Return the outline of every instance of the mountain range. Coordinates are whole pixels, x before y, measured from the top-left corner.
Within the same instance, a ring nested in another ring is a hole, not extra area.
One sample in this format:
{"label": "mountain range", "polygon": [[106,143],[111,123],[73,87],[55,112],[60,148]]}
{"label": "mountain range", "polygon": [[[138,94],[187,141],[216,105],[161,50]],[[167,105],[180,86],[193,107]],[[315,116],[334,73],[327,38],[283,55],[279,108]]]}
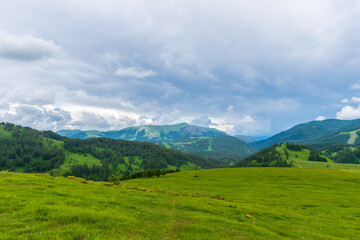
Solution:
{"label": "mountain range", "polygon": [[330,120],[317,121],[313,121],[306,123],[297,125],[285,131],[279,133],[267,139],[250,143],[250,145],[259,150],[263,149],[272,145],[276,143],[280,143],[287,142],[299,144],[312,145],[319,148],[335,144],[360,144],[360,138],[358,138],[358,132],[360,129],[360,119],[352,120],[344,120],[328,119]]}
{"label": "mountain range", "polygon": [[105,131],[105,132],[90,130],[91,131],[71,130],[61,130],[57,132],[58,134],[66,137],[83,139],[105,137],[105,138],[120,139],[145,142],[152,142],[167,148],[179,150],[188,153],[196,153],[196,154],[208,157],[220,157],[227,163],[236,162],[253,153],[257,150],[238,138],[228,135],[224,132],[213,128],[209,128],[192,125],[185,123],[179,123],[181,124],[169,125],[149,125],[125,128],[121,130]]}
{"label": "mountain range", "polygon": [[119,130],[106,131],[100,132],[102,131],[90,130],[86,131],[76,130],[61,130],[57,132],[60,135],[65,136],[71,138],[76,138],[83,139],[103,137],[115,139],[120,139],[136,141],[149,142],[171,142],[188,136],[209,137],[219,135],[228,135],[221,131],[214,128],[209,128],[196,126],[185,123],[179,123],[181,124],[169,125],[147,125],[135,127],[130,127]]}
{"label": "mountain range", "polygon": [[332,146],[341,144],[346,146],[360,144],[360,139],[358,136],[360,129],[360,119],[352,120],[342,120],[331,119],[320,121],[313,121],[297,125],[291,128],[266,139],[258,141],[255,137],[241,135],[231,136],[223,132],[216,129],[196,126],[183,123],[172,125],[148,125],[136,127],[131,127],[120,130],[116,130],[103,132],[99,131],[63,130],[56,132],[65,137],[83,139],[103,137],[107,138],[131,140],[146,142],[152,142],[164,147],[209,157],[222,157],[224,161],[229,163],[238,161],[254,153],[259,150],[266,148],[272,145],[286,142],[307,145],[315,149],[329,153],[333,153],[337,150]]}

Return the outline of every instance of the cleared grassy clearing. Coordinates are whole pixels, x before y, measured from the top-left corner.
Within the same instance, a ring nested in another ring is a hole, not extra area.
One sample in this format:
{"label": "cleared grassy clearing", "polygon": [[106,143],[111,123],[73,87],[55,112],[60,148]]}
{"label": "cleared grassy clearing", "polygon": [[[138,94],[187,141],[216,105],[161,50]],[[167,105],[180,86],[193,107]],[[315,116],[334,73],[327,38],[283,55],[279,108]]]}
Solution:
{"label": "cleared grassy clearing", "polygon": [[[306,149],[302,149],[301,151],[292,151],[288,149],[287,150],[289,156],[287,160],[290,161],[296,162],[301,161],[301,162],[306,161],[309,159],[310,154],[310,150]],[[277,150],[280,154],[283,159],[286,159],[285,150],[285,144],[283,144],[279,147],[277,147]],[[327,160],[327,161],[332,163],[333,161],[330,159],[324,156]]]}
{"label": "cleared grassy clearing", "polygon": [[5,130],[3,125],[0,125],[0,138],[10,138],[12,135],[12,131],[7,131]]}
{"label": "cleared grassy clearing", "polygon": [[72,165],[82,165],[86,164],[89,166],[98,165],[98,166],[102,165],[100,160],[96,158],[89,154],[81,154],[69,152],[65,152],[65,160],[63,164],[61,165],[59,169],[55,169],[53,170],[56,175],[61,175],[65,173],[66,172],[70,171]]}
{"label": "cleared grassy clearing", "polygon": [[357,239],[359,235],[360,207],[360,174],[357,172],[321,169],[271,168],[233,168],[182,172],[166,175],[159,178],[139,179],[124,182],[119,186],[107,186],[100,183],[88,182],[78,179],[28,174],[0,173],[0,239]]}
{"label": "cleared grassy clearing", "polygon": [[352,131],[348,132],[344,132],[340,133],[340,135],[344,134],[348,134],[350,135],[348,140],[347,143],[348,144],[354,144],[358,136],[357,133],[360,129],[359,129]]}
{"label": "cleared grassy clearing", "polygon": [[64,143],[61,141],[45,138],[41,138],[43,139],[43,143],[45,147],[51,147],[56,146],[58,148],[62,148],[63,150],[64,146]]}
{"label": "cleared grassy clearing", "polygon": [[213,142],[213,138],[209,138],[209,145],[207,149],[204,150],[207,151],[212,151],[213,149],[212,148]]}

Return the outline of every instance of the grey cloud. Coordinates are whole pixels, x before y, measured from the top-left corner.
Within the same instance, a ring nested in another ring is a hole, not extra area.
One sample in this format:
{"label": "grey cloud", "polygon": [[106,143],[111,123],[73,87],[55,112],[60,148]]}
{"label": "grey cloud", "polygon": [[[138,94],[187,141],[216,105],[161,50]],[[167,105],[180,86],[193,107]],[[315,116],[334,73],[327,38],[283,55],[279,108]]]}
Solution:
{"label": "grey cloud", "polygon": [[32,36],[28,34],[20,36],[11,35],[0,31],[0,57],[21,61],[31,61],[50,58],[60,51],[61,48],[55,45],[52,41],[48,41],[38,38]]}
{"label": "grey cloud", "polygon": [[42,107],[31,105],[21,105],[14,108],[14,111],[9,112],[5,113],[2,119],[7,122],[11,122],[22,125],[32,127],[38,129],[47,129],[58,130],[63,128],[71,121],[71,117],[70,113],[61,109],[57,108],[50,108]]}
{"label": "grey cloud", "polygon": [[79,129],[84,129],[88,130],[97,129],[102,130],[109,129],[112,125],[104,118],[97,114],[89,112],[82,112],[81,117],[81,119],[71,123],[71,127],[72,126]]}
{"label": "grey cloud", "polygon": [[[179,119],[207,124],[208,120],[200,116],[228,118],[225,122],[233,123],[247,115],[270,122],[266,129],[281,130],[281,126],[314,119],[317,115],[335,116],[337,110],[318,110],[321,105],[332,105],[349,95],[349,86],[359,79],[358,60],[359,23],[353,20],[360,14],[360,5],[355,1],[342,1],[328,0],[291,2],[283,0],[268,1],[264,0],[248,1],[190,1],[154,2],[145,0],[135,1],[93,1],[91,5],[83,1],[22,1],[14,0],[2,4],[0,11],[0,29],[14,34],[7,34],[0,42],[0,54],[2,58],[0,73],[0,82],[4,89],[0,91],[0,98],[10,103],[43,105],[50,104],[56,106],[77,105],[129,111],[145,118],[141,119],[128,118],[118,119],[118,126],[112,119],[95,116],[96,121],[86,123],[89,116],[76,123],[83,128],[118,127],[151,121],[155,123],[171,123]],[[234,127],[235,131],[257,130],[249,123],[238,128]],[[9,59],[32,61],[23,66]],[[234,110],[231,114],[225,111],[231,104]],[[48,95],[38,93],[39,88],[48,91]],[[33,61],[46,58],[48,61]]]}
{"label": "grey cloud", "polygon": [[211,126],[212,122],[209,118],[208,116],[202,116],[198,118],[191,121],[191,124],[205,127],[209,127],[210,124]]}

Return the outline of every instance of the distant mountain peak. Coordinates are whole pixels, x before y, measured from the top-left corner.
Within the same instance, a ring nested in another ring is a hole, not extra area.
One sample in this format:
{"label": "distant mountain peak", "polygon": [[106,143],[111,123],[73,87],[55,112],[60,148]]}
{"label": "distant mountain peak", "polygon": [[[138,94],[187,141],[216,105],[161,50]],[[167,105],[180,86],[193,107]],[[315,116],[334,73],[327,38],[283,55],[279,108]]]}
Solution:
{"label": "distant mountain peak", "polygon": [[83,131],[63,130],[58,131],[59,134],[70,138],[78,138],[83,139],[97,137],[103,137],[117,139],[134,140],[138,141],[159,142],[167,142],[176,140],[185,137],[189,136],[208,137],[219,135],[227,135],[226,133],[216,129],[212,128],[203,127],[192,125],[184,122],[172,125],[146,125],[129,127],[119,130],[106,131],[102,132],[94,130],[87,131]]}

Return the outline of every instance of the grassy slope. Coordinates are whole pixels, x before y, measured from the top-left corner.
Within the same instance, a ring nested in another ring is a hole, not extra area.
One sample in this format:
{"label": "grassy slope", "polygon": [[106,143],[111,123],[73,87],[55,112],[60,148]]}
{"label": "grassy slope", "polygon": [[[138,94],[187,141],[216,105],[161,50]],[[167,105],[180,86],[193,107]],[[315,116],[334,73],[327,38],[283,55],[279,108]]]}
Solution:
{"label": "grassy slope", "polygon": [[0,125],[0,138],[10,138],[12,135],[12,131],[7,131],[5,130],[3,125]]}
{"label": "grassy slope", "polygon": [[[288,161],[308,161],[310,154],[310,150],[306,149],[302,149],[302,151],[292,151],[286,148],[286,144],[281,144],[281,146],[279,147],[277,147],[277,151],[281,154],[282,158],[285,159],[285,151],[284,153],[285,148],[287,149],[289,156]],[[327,161],[329,162],[333,162],[332,160],[326,157]]]}
{"label": "grassy slope", "polygon": [[182,172],[149,179],[139,179],[123,182],[121,186],[105,186],[99,183],[90,183],[86,184],[67,178],[28,174],[0,173],[0,239],[261,239],[357,239],[359,234],[360,208],[360,171],[354,172],[324,169],[268,168],[233,168]]}
{"label": "grassy slope", "polygon": [[347,134],[349,134],[350,135],[348,140],[347,143],[348,144],[354,144],[358,136],[357,133],[360,129],[356,129],[358,130],[354,130],[349,132],[344,132],[340,133],[340,135]]}
{"label": "grassy slope", "polygon": [[[298,164],[293,166],[297,168],[299,164],[302,168],[321,168],[342,169],[349,169],[360,170],[360,164],[352,164],[334,163],[331,159],[327,158],[328,162],[322,162],[308,161],[309,156],[310,152],[308,149],[304,149],[300,152],[287,150],[289,154],[289,158],[288,161],[293,161],[293,163]],[[282,144],[281,146],[277,148],[283,159],[285,159],[285,154],[284,152],[285,144]]]}

